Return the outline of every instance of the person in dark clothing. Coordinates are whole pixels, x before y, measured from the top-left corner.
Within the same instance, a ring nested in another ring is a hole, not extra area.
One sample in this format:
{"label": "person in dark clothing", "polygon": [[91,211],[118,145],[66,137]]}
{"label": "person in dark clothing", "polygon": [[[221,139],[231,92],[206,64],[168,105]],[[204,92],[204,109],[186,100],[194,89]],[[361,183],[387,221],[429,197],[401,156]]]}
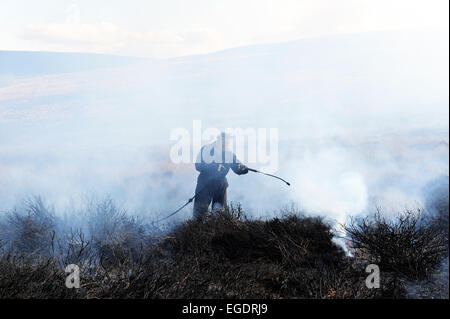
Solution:
{"label": "person in dark clothing", "polygon": [[230,169],[236,174],[241,175],[248,173],[248,168],[236,159],[236,155],[226,149],[226,136],[223,132],[216,141],[202,147],[195,164],[196,170],[200,172],[197,180],[197,184],[195,192],[196,196],[194,202],[193,214],[195,218],[201,218],[208,210],[209,205],[212,203],[212,209],[223,208],[226,204],[226,193],[228,185],[226,176]]}

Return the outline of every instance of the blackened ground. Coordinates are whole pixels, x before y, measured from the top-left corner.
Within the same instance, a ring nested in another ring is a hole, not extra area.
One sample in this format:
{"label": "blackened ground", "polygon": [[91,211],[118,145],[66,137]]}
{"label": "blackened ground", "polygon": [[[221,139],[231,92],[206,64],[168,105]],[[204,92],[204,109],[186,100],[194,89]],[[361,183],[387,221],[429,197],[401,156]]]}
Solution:
{"label": "blackened ground", "polygon": [[[268,220],[255,220],[246,218],[240,207],[233,207],[207,216],[202,220],[188,220],[162,233],[134,218],[129,217],[109,200],[90,206],[88,230],[67,228],[41,200],[37,199],[9,212],[1,223],[0,298],[408,298],[448,298],[448,285],[441,288],[442,261],[449,254],[443,230],[432,220],[425,220],[419,215],[406,212],[391,220],[376,216],[356,221],[346,227],[354,244],[355,259],[348,257],[334,242],[332,228],[320,218],[307,217],[296,211]],[[66,289],[64,267],[69,264],[78,264],[81,269],[81,289]],[[381,288],[368,290],[365,283],[367,275],[365,268],[370,263],[378,263],[381,271]],[[448,265],[445,274],[448,280]],[[438,283],[431,288],[429,283]]]}

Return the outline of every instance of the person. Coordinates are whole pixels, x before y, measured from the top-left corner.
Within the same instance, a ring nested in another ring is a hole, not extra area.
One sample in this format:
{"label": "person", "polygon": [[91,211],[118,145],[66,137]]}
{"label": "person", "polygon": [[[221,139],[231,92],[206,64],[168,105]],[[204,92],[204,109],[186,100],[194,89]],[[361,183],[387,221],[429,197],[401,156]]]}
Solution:
{"label": "person", "polygon": [[227,150],[227,135],[222,132],[216,141],[202,147],[195,163],[195,167],[200,173],[197,179],[197,187],[196,185],[193,213],[194,218],[202,218],[208,210],[210,203],[213,210],[224,208],[226,205],[228,183],[226,176],[230,169],[236,174],[241,175],[248,173],[248,168],[237,159],[235,154]]}

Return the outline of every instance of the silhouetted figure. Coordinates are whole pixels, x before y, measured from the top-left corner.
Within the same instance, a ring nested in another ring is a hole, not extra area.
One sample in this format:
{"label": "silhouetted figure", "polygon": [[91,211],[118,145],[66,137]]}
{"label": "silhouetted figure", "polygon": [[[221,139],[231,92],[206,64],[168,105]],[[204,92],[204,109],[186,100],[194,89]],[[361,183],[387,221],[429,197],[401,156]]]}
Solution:
{"label": "silhouetted figure", "polygon": [[196,186],[193,214],[195,218],[203,217],[212,201],[212,209],[219,209],[226,206],[226,193],[228,185],[226,176],[231,168],[236,174],[240,175],[248,173],[248,168],[237,160],[236,155],[226,149],[227,145],[226,136],[223,132],[216,141],[202,147],[195,164],[196,170],[200,172],[197,181],[197,188]]}

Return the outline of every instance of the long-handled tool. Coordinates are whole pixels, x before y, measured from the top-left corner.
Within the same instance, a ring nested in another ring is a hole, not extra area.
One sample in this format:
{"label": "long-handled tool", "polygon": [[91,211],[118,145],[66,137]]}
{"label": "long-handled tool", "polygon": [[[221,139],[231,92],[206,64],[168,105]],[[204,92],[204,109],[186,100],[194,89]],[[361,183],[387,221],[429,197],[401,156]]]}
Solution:
{"label": "long-handled tool", "polygon": [[272,177],[280,180],[287,184],[289,187],[290,185],[290,183],[283,179],[277,176],[270,174],[259,171],[255,169],[248,168],[248,170],[253,172],[258,173]]}
{"label": "long-handled tool", "polygon": [[[163,218],[156,221],[155,223],[158,223],[162,221],[167,219],[176,214],[193,201],[209,184],[207,184],[201,189],[182,206],[178,209],[169,215]],[[290,183],[283,179],[277,176],[259,171],[255,169],[248,168],[249,171],[265,175],[281,180],[289,186],[290,186]]]}
{"label": "long-handled tool", "polygon": [[162,221],[167,219],[176,214],[180,211],[185,207],[191,203],[206,187],[210,185],[209,184],[208,182],[204,187],[199,190],[193,197],[189,198],[187,202],[182,206],[178,209],[172,213],[165,217],[156,221],[155,223],[158,223]]}
{"label": "long-handled tool", "polygon": [[181,207],[174,212],[167,216],[163,218],[156,221],[155,223],[158,223],[167,219],[174,215],[180,211],[190,203],[192,202],[195,197],[196,196],[194,196],[190,198],[187,203],[186,203]]}

